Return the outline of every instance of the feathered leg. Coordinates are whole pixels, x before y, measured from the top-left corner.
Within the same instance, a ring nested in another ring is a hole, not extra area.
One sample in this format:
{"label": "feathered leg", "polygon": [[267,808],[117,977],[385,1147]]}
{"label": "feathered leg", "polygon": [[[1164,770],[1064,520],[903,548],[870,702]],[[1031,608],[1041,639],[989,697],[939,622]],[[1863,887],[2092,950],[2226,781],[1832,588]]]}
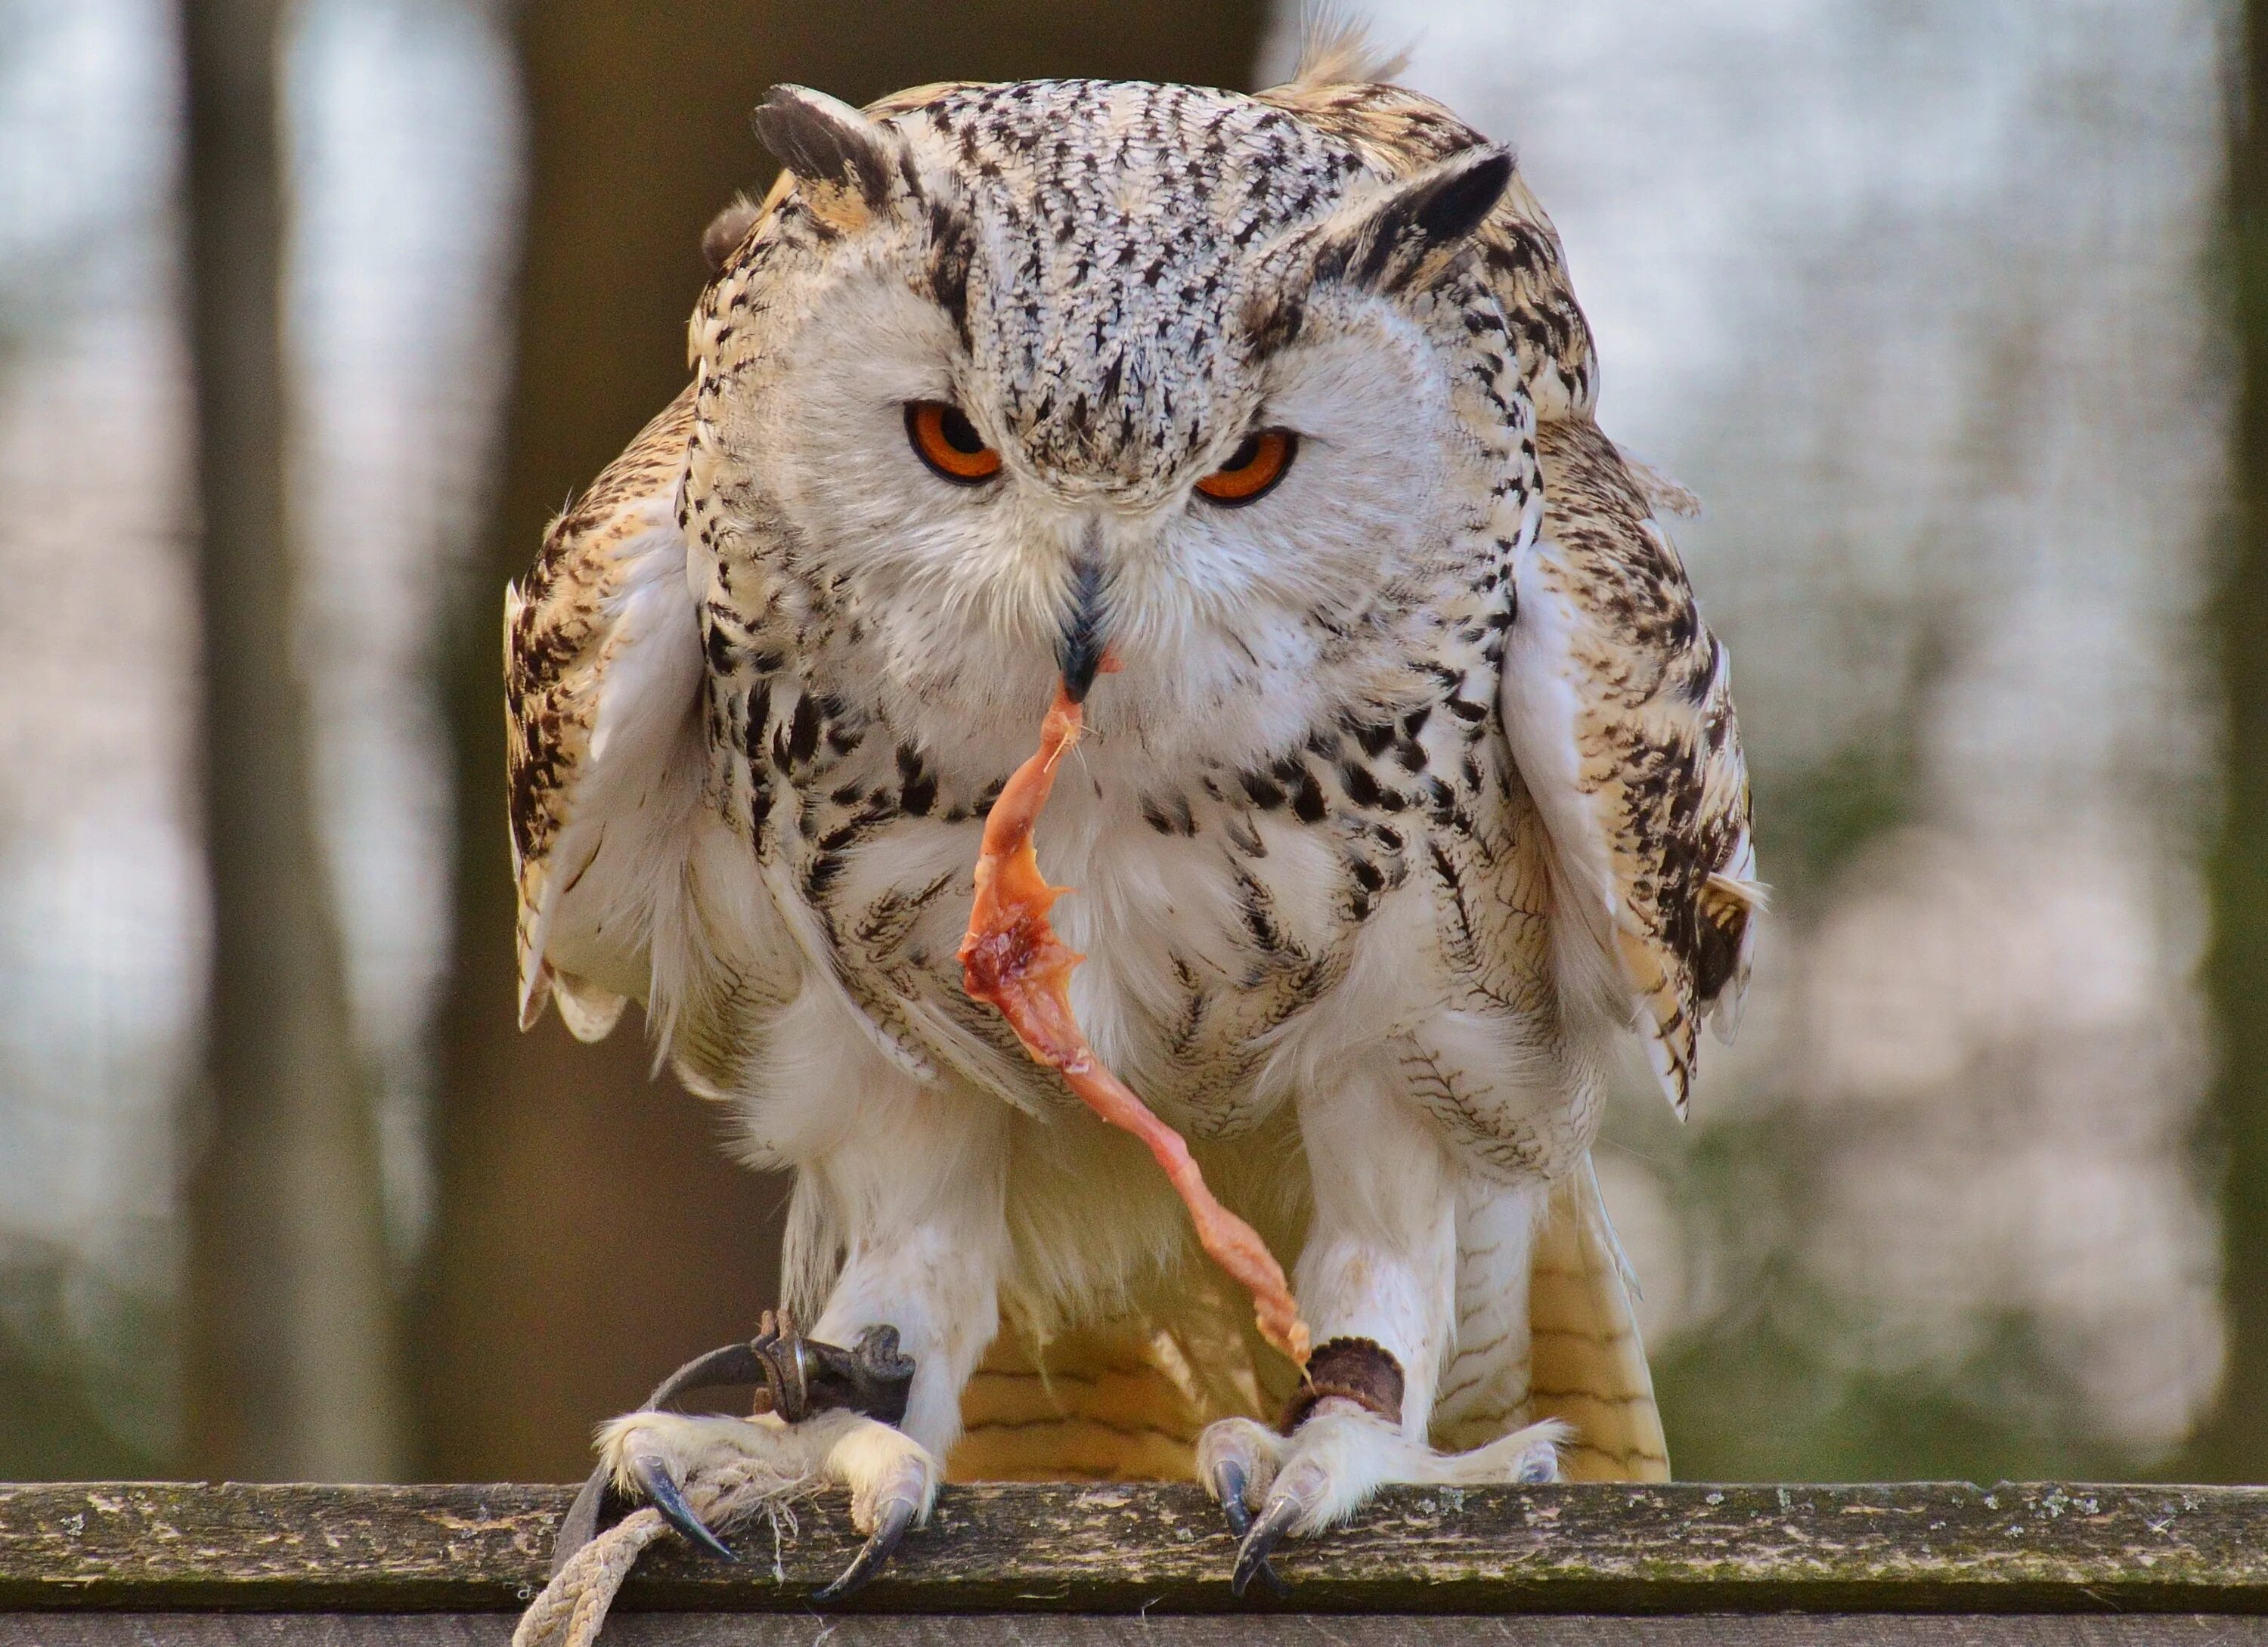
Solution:
{"label": "feathered leg", "polygon": [[1200,1438],[1199,1472],[1243,1536],[1233,1583],[1239,1594],[1265,1570],[1268,1555],[1285,1536],[1304,1536],[1342,1521],[1388,1482],[1484,1483],[1552,1480],[1560,1425],[1532,1425],[1465,1454],[1439,1454],[1427,1443],[1439,1380],[1454,1346],[1457,1318],[1458,1170],[1433,1127],[1403,1096],[1389,1068],[1361,1068],[1301,1102],[1300,1121],[1314,1182],[1314,1212],[1295,1282],[1317,1343],[1308,1384],[1294,1397],[1281,1434],[1247,1419],[1221,1420]]}
{"label": "feathered leg", "polygon": [[[853,1524],[870,1536],[865,1548],[826,1594],[840,1594],[865,1581],[909,1527],[926,1522],[941,1473],[940,1461],[959,1431],[961,1391],[998,1325],[998,1281],[1004,1248],[1005,1112],[996,1100],[945,1087],[923,1087],[868,1055],[863,1091],[843,1097],[811,1129],[821,1143],[799,1162],[798,1198],[807,1198],[805,1233],[840,1254],[840,1268],[805,1349],[880,1363],[910,1359],[910,1379],[888,1401],[902,1401],[902,1416],[891,1423],[854,1396],[794,1423],[643,1411],[611,1422],[600,1434],[601,1467],[625,1498],[650,1501],[688,1537],[718,1553],[731,1554],[696,1510],[696,1501],[726,1502],[718,1484],[731,1483],[729,1501],[739,1511],[824,1482],[849,1488]],[[798,1353],[774,1350],[759,1358],[793,1367]]]}

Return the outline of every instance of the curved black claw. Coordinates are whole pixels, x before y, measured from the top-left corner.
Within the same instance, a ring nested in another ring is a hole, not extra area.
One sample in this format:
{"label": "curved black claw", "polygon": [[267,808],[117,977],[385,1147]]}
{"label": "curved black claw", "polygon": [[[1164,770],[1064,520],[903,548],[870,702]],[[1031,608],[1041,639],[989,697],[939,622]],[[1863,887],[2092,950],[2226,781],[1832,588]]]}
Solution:
{"label": "curved black claw", "polygon": [[1299,1518],[1303,1508],[1297,1499],[1285,1496],[1273,1499],[1262,1517],[1246,1532],[1231,1581],[1233,1592],[1241,1598],[1255,1577],[1263,1574],[1278,1596],[1287,1593],[1288,1588],[1273,1571],[1268,1558]]}
{"label": "curved black claw", "polygon": [[693,1543],[724,1561],[736,1562],[741,1559],[693,1512],[678,1483],[659,1458],[651,1454],[631,1454],[626,1461],[629,1471],[652,1505],[674,1528]]}
{"label": "curved black claw", "polygon": [[[1246,1537],[1253,1522],[1245,1496],[1249,1482],[1242,1464],[1233,1459],[1222,1459],[1216,1467],[1212,1484],[1232,1535],[1241,1540]],[[1256,1576],[1278,1598],[1289,1593],[1289,1585],[1280,1578],[1263,1553],[1256,1569],[1236,1585],[1236,1592],[1241,1595],[1244,1585]]]}
{"label": "curved black claw", "polygon": [[864,1585],[887,1560],[915,1518],[917,1506],[905,1499],[893,1498],[886,1505],[875,1528],[852,1562],[837,1578],[817,1593],[814,1599],[827,1602],[850,1594]]}
{"label": "curved black claw", "polygon": [[556,1576],[574,1553],[596,1537],[608,1495],[609,1473],[602,1463],[584,1483],[556,1532],[549,1570],[551,1576]]}

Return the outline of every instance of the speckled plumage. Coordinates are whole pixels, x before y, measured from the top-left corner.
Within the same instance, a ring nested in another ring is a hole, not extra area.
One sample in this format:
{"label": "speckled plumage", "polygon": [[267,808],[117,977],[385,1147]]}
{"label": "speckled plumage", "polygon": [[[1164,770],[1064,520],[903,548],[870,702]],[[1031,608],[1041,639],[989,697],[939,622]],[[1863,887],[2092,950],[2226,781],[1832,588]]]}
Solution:
{"label": "speckled plumage", "polygon": [[[1105,81],[920,87],[857,114],[795,92],[759,117],[795,181],[719,235],[724,262],[692,320],[693,384],[556,526],[506,614],[524,1012],[554,995],[578,1033],[602,1033],[633,996],[692,1085],[736,1106],[753,1158],[798,1169],[789,1284],[837,1333],[887,1319],[919,1343],[910,1434],[939,1450],[959,1433],[966,1382],[1004,1315],[1035,1341],[1116,1323],[1176,1417],[1121,1418],[1152,1438],[1257,1401],[1278,1372],[1228,1393],[1188,1371],[1219,1309],[1197,1309],[1179,1210],[961,989],[954,960],[983,813],[1034,738],[1074,608],[1103,624],[1122,671],[1094,687],[1086,743],[1040,835],[1066,938],[1090,954],[1074,994],[1098,1049],[1200,1148],[1211,1173],[1289,1257],[1317,1328],[1387,1342],[1410,1373],[1411,1437],[1476,1446],[1546,1411],[1579,1418],[1574,1474],[1656,1475],[1667,1468],[1619,1266],[1587,1165],[1611,1032],[1635,1022],[1682,1112],[1703,1013],[1738,1000],[1757,895],[1727,667],[1636,473],[1593,422],[1597,365],[1549,219],[1482,138],[1425,98],[1323,69],[1258,96]],[[890,419],[909,400],[952,401],[1005,462],[998,482],[960,489],[924,473]],[[1302,433],[1283,487],[1248,509],[1218,510],[1189,489],[1259,426]],[[998,1359],[968,1394],[970,1460],[1032,1460],[983,1422],[1016,1365]],[[1477,232],[1442,229],[1484,187]],[[953,1274],[908,1254],[953,1243]]]}

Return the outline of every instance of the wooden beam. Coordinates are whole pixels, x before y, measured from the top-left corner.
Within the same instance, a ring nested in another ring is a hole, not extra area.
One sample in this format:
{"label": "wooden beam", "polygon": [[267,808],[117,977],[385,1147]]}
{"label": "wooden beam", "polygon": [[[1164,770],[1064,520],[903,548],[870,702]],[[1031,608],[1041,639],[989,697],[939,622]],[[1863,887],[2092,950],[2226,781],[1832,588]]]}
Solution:
{"label": "wooden beam", "polygon": [[[1394,1489],[1345,1530],[1289,1547],[1278,1562],[1293,1592],[1263,1611],[1393,1614],[1653,1614],[1781,1612],[1955,1614],[2118,1614],[2268,1615],[2268,1489],[1942,1484],[1789,1488],[1682,1485],[1471,1490]],[[513,1614],[544,1579],[550,1538],[570,1491],[549,1486],[316,1487],[145,1483],[0,1486],[0,1613],[52,1610]],[[849,1610],[896,1614],[1249,1613],[1226,1585],[1232,1549],[1215,1507],[1189,1486],[968,1485],[946,1489],[931,1528],[916,1536]],[[842,1568],[856,1544],[838,1501],[820,1499],[775,1530],[760,1523],[734,1535],[748,1562],[738,1570],[694,1559],[674,1542],[652,1553],[625,1591],[620,1609],[810,1614],[811,1592]]]}
{"label": "wooden beam", "polygon": [[[1192,1615],[998,1614],[836,1616],[650,1613],[610,1615],[598,1647],[2260,1647],[2268,1642],[2268,1615],[1794,1614],[1439,1616]],[[506,1614],[0,1614],[0,1647],[508,1647],[514,1621]]]}

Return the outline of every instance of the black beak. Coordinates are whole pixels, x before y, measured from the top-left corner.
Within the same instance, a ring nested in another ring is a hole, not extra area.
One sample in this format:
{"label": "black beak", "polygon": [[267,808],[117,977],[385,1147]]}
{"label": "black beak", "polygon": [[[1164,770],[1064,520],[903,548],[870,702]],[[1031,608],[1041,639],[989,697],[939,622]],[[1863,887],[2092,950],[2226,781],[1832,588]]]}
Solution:
{"label": "black beak", "polygon": [[1083,703],[1101,667],[1107,647],[1102,630],[1102,573],[1098,562],[1083,559],[1076,568],[1072,605],[1058,648],[1063,682],[1067,695],[1073,703]]}

